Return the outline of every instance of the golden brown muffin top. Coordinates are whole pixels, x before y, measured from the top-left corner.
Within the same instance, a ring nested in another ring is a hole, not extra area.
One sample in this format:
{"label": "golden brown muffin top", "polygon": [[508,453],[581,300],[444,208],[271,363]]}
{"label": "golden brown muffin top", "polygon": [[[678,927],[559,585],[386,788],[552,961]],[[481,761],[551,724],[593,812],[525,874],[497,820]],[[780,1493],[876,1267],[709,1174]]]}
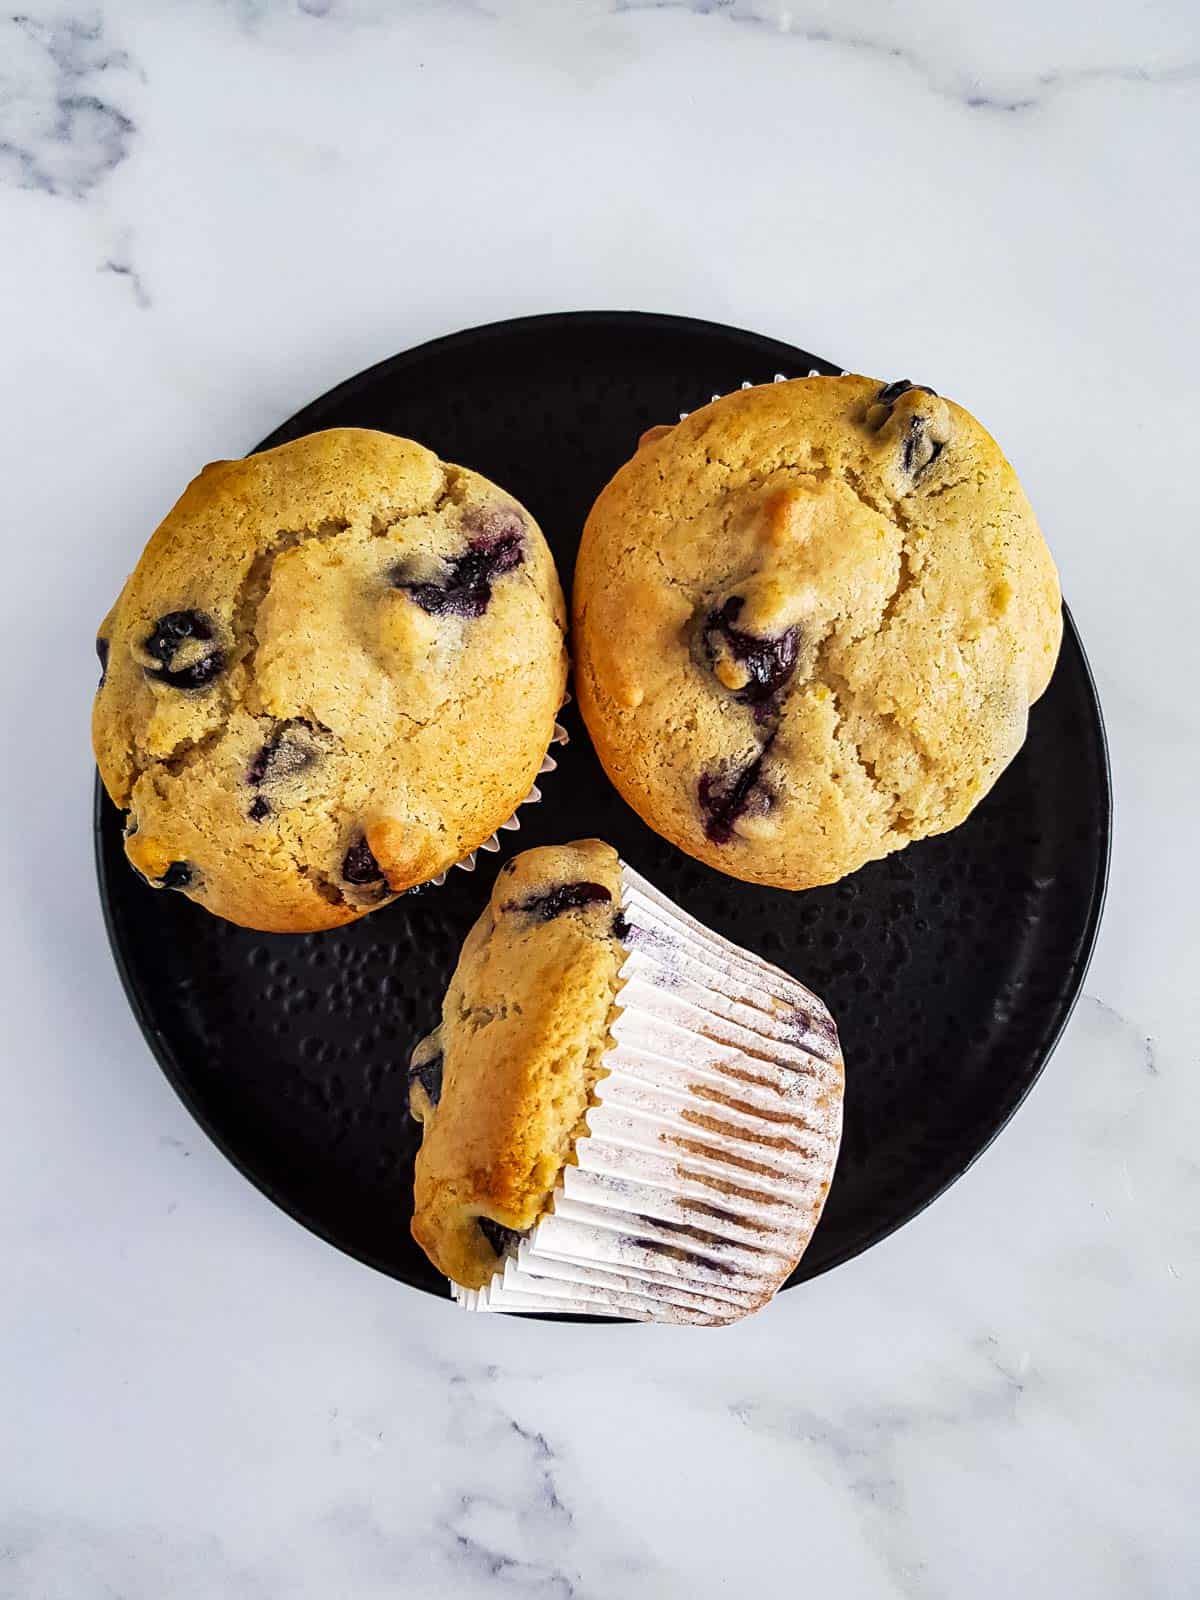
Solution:
{"label": "golden brown muffin top", "polygon": [[1017,477],[990,435],[962,408],[919,387],[848,376],[791,381],[735,392],[666,429],[654,429],[597,499],[583,535],[574,588],[576,686],[586,722],[610,778],[645,820],[683,850],[735,876],[791,889],[829,882],[884,854],[961,822],[1022,745],[1029,707],[1050,681],[1062,631],[1056,571]]}
{"label": "golden brown muffin top", "polygon": [[150,881],[182,889],[209,909],[248,926],[285,931],[336,926],[442,871],[484,841],[528,794],[551,736],[565,685],[564,608],[552,558],[531,515],[492,483],[411,441],[368,430],[336,429],[202,470],[155,533],[99,633],[105,672],[92,719],[96,757],[110,797],[129,812],[127,854]]}

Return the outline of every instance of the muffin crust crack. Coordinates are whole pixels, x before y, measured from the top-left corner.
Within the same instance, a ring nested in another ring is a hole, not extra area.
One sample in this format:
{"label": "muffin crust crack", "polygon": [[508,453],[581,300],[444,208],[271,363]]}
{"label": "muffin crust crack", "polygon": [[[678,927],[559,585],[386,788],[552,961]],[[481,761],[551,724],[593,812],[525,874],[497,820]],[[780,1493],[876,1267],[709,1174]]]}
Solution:
{"label": "muffin crust crack", "polygon": [[527,797],[552,736],[566,681],[563,603],[550,552],[532,516],[494,484],[408,440],[366,430],[335,428],[242,460],[213,463],[195,479],[158,529],[99,632],[102,678],[93,713],[93,741],[102,778],[114,803],[131,813],[126,855],[152,883],[179,888],[219,916],[267,931],[314,931],[352,921],[406,889],[435,877],[483,843]]}
{"label": "muffin crust crack", "polygon": [[[259,617],[263,606],[270,594],[275,565],[281,554],[311,542],[331,542],[346,533],[351,525],[347,519],[329,520],[308,528],[281,531],[255,556],[243,577],[233,603],[233,630],[238,651],[237,659],[244,669],[244,678],[230,684],[234,699],[228,711],[240,703],[249,704],[257,698],[254,674],[254,664],[259,644],[258,633]],[[241,696],[237,694],[238,687],[243,689]]]}
{"label": "muffin crust crack", "polygon": [[848,376],[797,380],[732,393],[665,430],[654,430],[602,493],[588,518],[575,571],[576,681],[581,710],[607,774],[645,821],[686,852],[737,877],[793,889],[831,882],[914,839],[953,828],[963,820],[1021,746],[1031,705],[1048,684],[1063,628],[1057,575],[1021,486],[993,440],[968,413],[923,386]]}
{"label": "muffin crust crack", "polygon": [[147,768],[158,765],[173,777],[180,776],[218,745],[224,736],[225,730],[223,725],[196,739],[185,739],[168,754],[149,764]]}

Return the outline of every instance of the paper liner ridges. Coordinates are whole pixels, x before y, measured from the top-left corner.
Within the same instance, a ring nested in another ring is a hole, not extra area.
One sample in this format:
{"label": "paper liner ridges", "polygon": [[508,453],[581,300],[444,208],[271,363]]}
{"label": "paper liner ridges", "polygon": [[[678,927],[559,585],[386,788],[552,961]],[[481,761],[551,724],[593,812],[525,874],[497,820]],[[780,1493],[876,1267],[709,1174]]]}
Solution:
{"label": "paper liner ridges", "polygon": [[[524,805],[540,803],[542,796],[541,791],[535,783],[515,813],[499,825],[499,829],[467,856],[453,865],[455,869],[472,872],[476,869],[478,851],[495,852],[501,848],[500,832],[519,830],[521,825],[518,813]],[[548,749],[537,772],[539,777],[556,770],[558,763]],[[556,720],[550,746],[567,744],[570,740],[567,732]],[[439,887],[445,884],[450,868],[429,880],[433,885]]]}
{"label": "paper liner ridges", "polygon": [[812,1236],[831,1180],[841,1132],[842,1064],[834,1023],[822,1001],[790,976],[704,927],[629,868],[623,865],[624,961],[616,1012],[587,1129],[555,1190],[552,1205],[486,1287],[476,1292],[452,1286],[455,1299],[471,1310],[576,1312],[658,1321],[710,1323],[734,1320],[766,1302],[786,1279]]}

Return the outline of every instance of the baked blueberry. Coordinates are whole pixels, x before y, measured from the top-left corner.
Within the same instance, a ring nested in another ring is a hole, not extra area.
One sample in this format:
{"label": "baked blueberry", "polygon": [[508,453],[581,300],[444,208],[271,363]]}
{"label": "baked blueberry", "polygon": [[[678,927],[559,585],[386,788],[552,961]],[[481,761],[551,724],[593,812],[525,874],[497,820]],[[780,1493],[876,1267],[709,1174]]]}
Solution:
{"label": "baked blueberry", "polygon": [[794,626],[772,636],[761,637],[736,626],[745,604],[743,597],[734,595],[706,615],[701,631],[701,647],[706,663],[723,686],[730,690],[738,702],[754,707],[757,720],[762,720],[772,708],[774,700],[793,674],[799,652],[800,630]]}
{"label": "baked blueberry", "polygon": [[419,1084],[432,1105],[436,1106],[441,1099],[444,1061],[443,1053],[439,1052],[418,1063],[414,1062],[408,1069],[408,1080],[410,1096],[413,1084]]}
{"label": "baked blueberry", "polygon": [[[147,674],[172,687],[182,689],[197,689],[205,687],[224,669],[224,654],[216,644],[210,619],[196,611],[184,610],[166,614],[158,620],[152,633],[144,642],[144,649],[160,665],[146,668]],[[198,642],[202,649],[185,651],[185,646]]]}
{"label": "baked blueberry", "polygon": [[255,756],[247,771],[246,781],[256,787],[279,782],[295,775],[313,764],[317,757],[317,752],[308,736],[312,730],[304,719],[295,719],[280,724]]}
{"label": "baked blueberry", "polygon": [[475,618],[484,615],[491,600],[493,584],[498,578],[520,566],[524,559],[524,528],[516,513],[496,512],[479,516],[470,524],[480,530],[470,541],[462,555],[446,561],[444,574],[439,580],[417,581],[410,578],[403,567],[396,569],[391,578],[394,587],[405,590],[418,605],[429,614]]}
{"label": "baked blueberry", "polygon": [[934,438],[929,430],[927,417],[915,413],[909,420],[902,446],[902,461],[905,472],[918,478],[940,455],[945,447],[945,442]]}
{"label": "baked blueberry", "polygon": [[[936,437],[931,417],[925,412],[915,411],[906,419],[901,446],[901,463],[904,472],[915,481],[941,455],[947,439]],[[905,393],[916,391],[936,398],[936,391],[926,385],[915,385],[906,379],[896,381],[880,389],[867,411],[867,424],[877,431],[888,421],[895,403]]]}
{"label": "baked blueberry", "polygon": [[515,1250],[522,1236],[521,1234],[500,1224],[490,1217],[482,1216],[477,1218],[480,1229],[497,1256],[503,1256]]}
{"label": "baked blueberry", "polygon": [[936,396],[936,391],[926,385],[914,385],[909,379],[895,381],[883,387],[876,397],[875,403],[890,407],[899,398],[904,394],[915,389],[932,396]]}
{"label": "baked blueberry", "polygon": [[347,850],[342,863],[342,877],[348,883],[355,886],[367,887],[377,885],[383,882],[384,874],[372,852],[365,836],[361,835]]}
{"label": "baked blueberry", "polygon": [[248,819],[254,822],[260,822],[266,819],[271,813],[271,805],[265,798],[259,795],[252,800],[247,812]]}
{"label": "baked blueberry", "polygon": [[158,887],[169,889],[184,890],[193,884],[193,869],[188,862],[181,860],[169,862],[165,871],[157,882]]}
{"label": "baked blueberry", "polygon": [[99,686],[103,686],[106,680],[108,662],[110,646],[108,639],[98,635],[95,642],[96,653],[100,663],[101,671]]}
{"label": "baked blueberry", "polygon": [[547,922],[570,910],[595,904],[611,902],[611,893],[607,888],[594,882],[583,881],[559,886],[543,895],[507,903],[504,910],[515,910],[534,916],[538,921]]}
{"label": "baked blueberry", "polygon": [[771,806],[771,796],[761,779],[762,765],[772,741],[768,740],[756,758],[747,765],[724,772],[706,772],[701,774],[698,787],[698,799],[707,838],[715,844],[727,844],[733,839],[735,823],[744,815],[761,814]]}

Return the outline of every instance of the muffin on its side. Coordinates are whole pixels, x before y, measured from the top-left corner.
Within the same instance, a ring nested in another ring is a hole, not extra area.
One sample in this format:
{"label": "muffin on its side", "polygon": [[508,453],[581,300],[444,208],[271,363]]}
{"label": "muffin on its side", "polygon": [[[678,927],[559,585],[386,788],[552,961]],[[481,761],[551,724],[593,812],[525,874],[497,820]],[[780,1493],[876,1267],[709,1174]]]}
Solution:
{"label": "muffin on its side", "polygon": [[413,1235],[469,1310],[599,1312],[644,1320],[714,1323],[733,1321],[767,1302],[795,1267],[817,1223],[831,1179],[840,1136],[843,1072],[835,1025],[822,1003],[796,980],[712,933],[652,888],[599,840],[527,851],[500,870],[491,900],[466,940],[444,1002],[442,1024],[414,1052],[410,1068],[410,1108],[424,1126],[416,1163]]}
{"label": "muffin on its side", "polygon": [[245,926],[274,931],[307,931],[342,925],[443,872],[487,840],[529,794],[552,738],[565,687],[564,606],[552,558],[533,517],[494,484],[411,441],[367,430],[337,428],[253,456],[206,466],[155,533],[97,637],[103,672],[92,721],[95,755],[109,796],[128,813],[126,855],[153,886],[179,889],[212,912]]}
{"label": "muffin on its side", "polygon": [[582,712],[608,776],[647,823],[686,852],[736,877],[795,890],[834,881],[867,862],[961,823],[1021,747],[1031,706],[1049,683],[1062,635],[1058,576],[1021,486],[995,442],[968,412],[923,387],[847,375],[782,382],[732,393],[668,428],[653,429],[595,502],[583,535],[574,584],[576,688]]}

